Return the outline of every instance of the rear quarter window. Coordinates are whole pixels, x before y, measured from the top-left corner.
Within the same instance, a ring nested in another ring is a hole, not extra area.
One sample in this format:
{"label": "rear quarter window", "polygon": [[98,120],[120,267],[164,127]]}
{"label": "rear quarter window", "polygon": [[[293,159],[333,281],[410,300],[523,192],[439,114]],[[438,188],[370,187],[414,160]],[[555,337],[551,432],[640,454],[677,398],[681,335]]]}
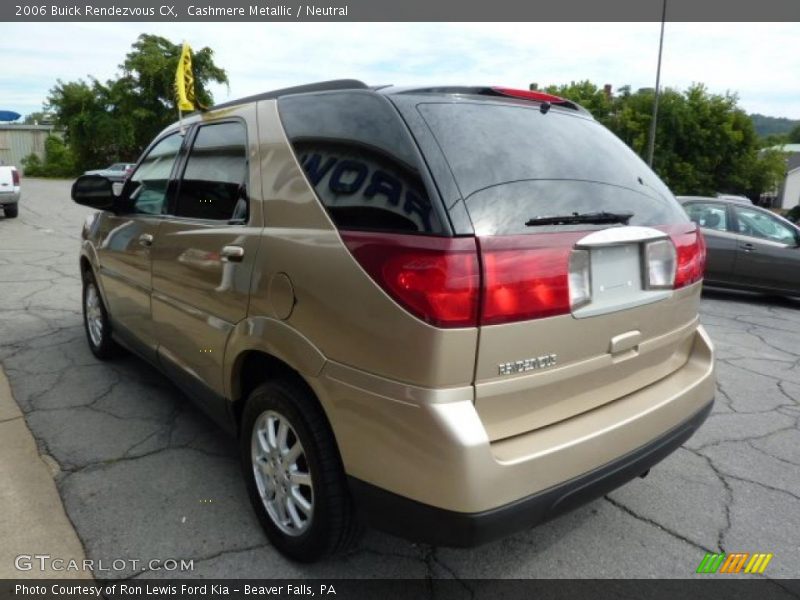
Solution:
{"label": "rear quarter window", "polygon": [[405,125],[394,107],[383,97],[369,92],[350,92],[291,96],[279,99],[279,110],[284,128],[294,150],[297,159],[333,221],[341,229],[439,234],[444,232],[444,220],[426,184],[418,151]]}

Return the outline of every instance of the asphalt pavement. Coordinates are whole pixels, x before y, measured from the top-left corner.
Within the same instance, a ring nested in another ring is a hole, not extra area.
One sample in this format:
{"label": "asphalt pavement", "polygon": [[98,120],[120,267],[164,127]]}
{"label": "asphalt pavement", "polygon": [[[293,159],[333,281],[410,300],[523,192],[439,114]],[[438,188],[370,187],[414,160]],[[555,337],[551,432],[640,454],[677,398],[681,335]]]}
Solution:
{"label": "asphalt pavement", "polygon": [[[762,552],[775,554],[764,576],[772,578],[797,577],[800,560],[800,322],[800,301],[758,295],[706,292],[701,307],[702,319],[715,343],[718,357],[718,394],[712,416],[692,439],[643,478],[556,520],[483,547],[461,550],[416,545],[378,532],[368,532],[360,546],[349,554],[310,566],[291,563],[272,550],[258,526],[246,497],[234,443],[153,368],[133,356],[100,363],[88,350],[81,323],[78,254],[80,228],[89,210],[70,203],[68,181],[24,179],[19,219],[0,218],[0,357],[16,400],[46,462],[53,465],[57,490],[88,559],[110,570],[94,572],[97,577],[149,577],[172,576],[261,578],[340,577],[524,578],[531,577],[691,577],[706,552]],[[40,551],[42,546],[17,535],[19,554]],[[0,532],[23,526],[4,511],[0,513]],[[180,559],[194,561],[192,571],[165,571]]]}

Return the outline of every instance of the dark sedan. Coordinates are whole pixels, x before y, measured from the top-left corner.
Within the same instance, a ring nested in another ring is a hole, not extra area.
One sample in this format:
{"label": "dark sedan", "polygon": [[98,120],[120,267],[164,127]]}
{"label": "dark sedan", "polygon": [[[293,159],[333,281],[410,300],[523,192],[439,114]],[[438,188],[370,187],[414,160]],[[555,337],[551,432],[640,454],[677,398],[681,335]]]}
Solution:
{"label": "dark sedan", "polygon": [[788,295],[800,295],[800,228],[789,221],[767,210],[758,207],[720,198],[690,197],[678,197],[690,218],[701,227],[707,244],[707,260],[705,282],[711,286],[727,287]]}

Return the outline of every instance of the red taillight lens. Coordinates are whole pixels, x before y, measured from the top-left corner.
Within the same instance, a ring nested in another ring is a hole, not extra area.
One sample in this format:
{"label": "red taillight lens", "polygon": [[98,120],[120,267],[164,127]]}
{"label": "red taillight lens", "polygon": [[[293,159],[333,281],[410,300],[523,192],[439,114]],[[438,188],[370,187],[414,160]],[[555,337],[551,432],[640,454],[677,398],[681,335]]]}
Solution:
{"label": "red taillight lens", "polygon": [[341,235],[350,252],[373,279],[394,299],[417,317],[437,327],[473,327],[477,326],[480,277],[475,238],[445,238],[399,234],[380,234],[342,231]]}
{"label": "red taillight lens", "polygon": [[569,257],[575,242],[582,234],[546,234],[479,238],[484,277],[481,325],[489,325],[566,314],[570,312],[569,271]]}
{"label": "red taillight lens", "polygon": [[675,245],[677,253],[677,265],[674,288],[676,289],[690,285],[702,279],[704,274],[706,257],[706,246],[699,228],[688,231],[682,230],[670,231],[670,235]]}
{"label": "red taillight lens", "polygon": [[12,169],[12,181],[14,186],[16,186],[20,185],[20,175],[18,170],[14,169]]}

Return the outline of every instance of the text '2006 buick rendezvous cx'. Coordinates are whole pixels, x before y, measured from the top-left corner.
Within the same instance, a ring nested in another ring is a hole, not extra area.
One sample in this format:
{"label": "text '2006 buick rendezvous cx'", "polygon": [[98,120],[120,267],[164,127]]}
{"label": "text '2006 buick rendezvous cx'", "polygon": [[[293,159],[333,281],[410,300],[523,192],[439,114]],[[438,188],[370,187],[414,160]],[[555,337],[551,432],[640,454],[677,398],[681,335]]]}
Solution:
{"label": "text '2006 buick rendezvous cx'", "polygon": [[255,511],[273,545],[292,558],[309,561],[352,545],[364,523],[419,541],[460,547],[478,544],[533,525],[594,498],[642,474],[684,442],[709,414],[714,394],[713,349],[697,317],[705,255],[704,239],[665,186],[636,155],[580,107],[557,96],[502,88],[372,88],[349,79],[282,90],[220,105],[167,128],[154,140],[116,196],[109,181],[87,175],[73,185],[74,201],[99,209],[84,225],[81,258],[85,323],[90,347],[99,358],[108,358],[121,344],[157,366],[214,418],[239,437],[246,481]]}

